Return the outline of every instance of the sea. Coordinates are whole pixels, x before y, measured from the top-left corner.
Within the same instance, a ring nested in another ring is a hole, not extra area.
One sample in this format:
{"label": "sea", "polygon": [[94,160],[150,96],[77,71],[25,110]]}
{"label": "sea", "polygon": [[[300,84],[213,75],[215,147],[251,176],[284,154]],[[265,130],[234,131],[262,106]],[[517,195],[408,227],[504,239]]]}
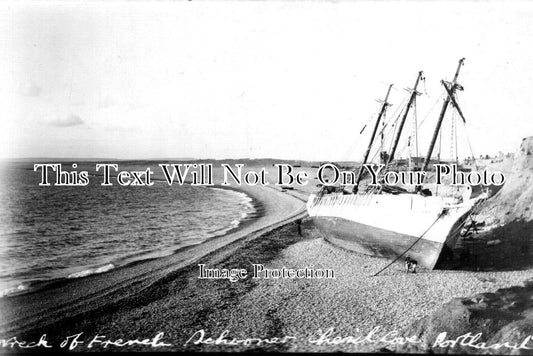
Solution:
{"label": "sea", "polygon": [[[44,282],[68,278],[81,278],[92,274],[103,273],[115,268],[145,259],[166,256],[186,248],[226,234],[258,215],[256,205],[252,198],[243,193],[225,189],[174,184],[170,186],[164,181],[156,178],[152,186],[101,186],[101,177],[89,176],[89,184],[85,186],[39,186],[41,175],[33,170],[33,162],[2,162],[0,170],[0,297],[28,292]],[[157,162],[128,163],[120,162],[120,168],[126,170],[145,170],[148,166],[157,171]],[[87,168],[88,172],[94,172],[95,162],[83,162],[78,169]]]}

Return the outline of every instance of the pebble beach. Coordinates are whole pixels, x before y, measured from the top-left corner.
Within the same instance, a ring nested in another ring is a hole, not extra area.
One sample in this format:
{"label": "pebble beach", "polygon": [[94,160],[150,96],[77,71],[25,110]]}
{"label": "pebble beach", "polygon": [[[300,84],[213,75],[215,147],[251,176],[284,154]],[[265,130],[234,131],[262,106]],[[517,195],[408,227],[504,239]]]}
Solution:
{"label": "pebble beach", "polygon": [[[377,275],[373,276],[391,261],[346,251],[327,242],[304,213],[305,190],[284,192],[268,187],[245,187],[247,193],[262,203],[264,214],[255,221],[230,235],[212,241],[211,245],[186,259],[169,256],[63,284],[29,294],[0,299],[1,310],[0,339],[16,336],[20,340],[37,340],[45,333],[50,345],[59,345],[67,336],[80,334],[80,339],[85,341],[72,351],[89,351],[88,346],[95,337],[111,341],[104,347],[101,341],[91,345],[90,351],[193,351],[372,352],[390,350],[397,343],[419,343],[418,335],[405,335],[405,330],[415,321],[432,314],[450,300],[482,293],[493,293],[502,288],[520,286],[533,277],[533,267],[502,271],[474,271],[455,269],[429,271],[421,269],[414,273],[405,273],[403,263],[399,261]],[[234,282],[224,279],[199,279],[199,263],[211,268],[246,269],[250,275],[255,262],[272,269],[293,268],[332,269],[335,278],[283,278],[244,279]],[[117,344],[115,340],[139,340],[159,338],[161,345]]]}

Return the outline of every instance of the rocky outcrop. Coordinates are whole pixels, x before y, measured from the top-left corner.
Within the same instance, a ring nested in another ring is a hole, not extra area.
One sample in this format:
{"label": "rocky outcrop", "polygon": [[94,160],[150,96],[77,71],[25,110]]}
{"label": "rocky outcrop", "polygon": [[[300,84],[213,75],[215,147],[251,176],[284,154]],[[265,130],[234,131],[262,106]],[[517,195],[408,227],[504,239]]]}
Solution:
{"label": "rocky outcrop", "polygon": [[[533,355],[533,279],[520,286],[498,290],[494,293],[484,293],[469,297],[452,299],[434,313],[414,322],[403,331],[403,335],[407,337],[417,336],[423,343],[402,345],[391,351],[419,353],[492,354]],[[523,139],[519,149],[515,154],[511,169],[506,172],[506,183],[495,195],[485,202],[480,212],[475,218],[478,222],[485,221],[485,231],[469,238],[470,248],[467,264],[462,261],[461,269],[473,268],[477,270],[521,270],[532,267],[533,261],[533,183],[533,136]],[[497,170],[498,167],[487,166],[486,170]]]}
{"label": "rocky outcrop", "polygon": [[408,344],[400,346],[390,351],[399,352],[422,353],[485,354],[533,355],[533,280],[529,280],[524,286],[501,289],[494,293],[485,293],[466,298],[456,298],[442,306],[438,311],[415,322],[403,330],[403,336],[408,337],[416,336],[423,342],[419,344]]}
{"label": "rocky outcrop", "polygon": [[[519,149],[515,154],[513,163],[510,172],[506,172],[506,182],[502,188],[491,198],[485,203],[479,215],[480,220],[485,220],[488,225],[501,226],[516,220],[530,221],[533,220],[533,135],[523,139]],[[490,171],[493,167],[489,166],[485,168]]]}
{"label": "rocky outcrop", "polygon": [[[491,270],[520,269],[533,267],[533,141],[533,137],[523,138],[519,149],[515,154],[512,162],[507,162],[506,177],[506,182],[496,194],[483,203],[481,210],[472,217],[483,225],[479,233],[463,238],[457,246],[457,255],[463,256],[460,268],[479,270]],[[487,166],[487,170],[499,170],[502,166]]]}

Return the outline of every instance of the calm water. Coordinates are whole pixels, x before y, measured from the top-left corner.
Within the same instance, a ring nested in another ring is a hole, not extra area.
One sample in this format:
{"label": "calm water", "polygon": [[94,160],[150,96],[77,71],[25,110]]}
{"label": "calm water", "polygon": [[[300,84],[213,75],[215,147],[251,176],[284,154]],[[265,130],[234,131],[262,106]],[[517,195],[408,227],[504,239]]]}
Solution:
{"label": "calm water", "polygon": [[[200,187],[168,185],[164,182],[156,182],[152,187],[102,187],[98,178],[90,176],[90,185],[83,187],[38,187],[40,175],[32,170],[32,164],[18,164],[1,165],[0,176],[0,296],[27,289],[35,282],[60,278],[74,278],[105,271],[139,259],[170,254],[178,249],[203,242],[207,239],[224,234],[236,227],[244,220],[253,216],[255,210],[249,197],[241,193],[225,190]],[[120,164],[121,168],[127,168],[126,164]]]}

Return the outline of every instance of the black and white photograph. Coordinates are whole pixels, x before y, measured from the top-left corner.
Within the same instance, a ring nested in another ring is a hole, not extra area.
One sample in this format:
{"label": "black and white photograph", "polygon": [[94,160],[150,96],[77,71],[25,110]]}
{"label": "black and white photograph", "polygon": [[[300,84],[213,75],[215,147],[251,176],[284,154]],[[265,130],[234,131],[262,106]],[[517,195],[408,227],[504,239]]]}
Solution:
{"label": "black and white photograph", "polygon": [[25,0],[0,2],[0,354],[154,352],[171,353],[352,353],[533,355],[533,66],[533,1],[306,0],[176,1]]}

